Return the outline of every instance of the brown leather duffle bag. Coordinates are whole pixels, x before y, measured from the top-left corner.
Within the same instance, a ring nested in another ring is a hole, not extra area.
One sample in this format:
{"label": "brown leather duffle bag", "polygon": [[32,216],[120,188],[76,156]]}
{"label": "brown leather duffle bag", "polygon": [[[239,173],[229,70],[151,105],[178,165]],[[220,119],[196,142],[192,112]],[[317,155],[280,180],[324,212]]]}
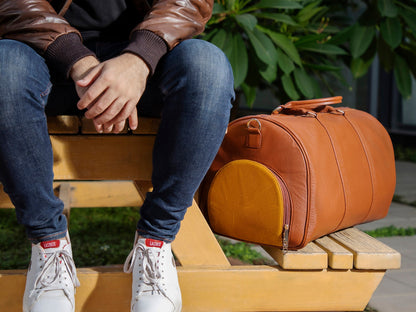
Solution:
{"label": "brown leather duffle bag", "polygon": [[369,114],[359,110],[345,107],[336,108],[330,105],[341,103],[342,96],[304,101],[293,101],[279,107],[270,115],[259,115],[242,117],[230,123],[223,143],[201,187],[201,206],[214,232],[245,241],[295,250],[301,248],[311,241],[338,230],[385,217],[388,211],[395,188],[395,166],[393,148],[389,135],[381,124]]}

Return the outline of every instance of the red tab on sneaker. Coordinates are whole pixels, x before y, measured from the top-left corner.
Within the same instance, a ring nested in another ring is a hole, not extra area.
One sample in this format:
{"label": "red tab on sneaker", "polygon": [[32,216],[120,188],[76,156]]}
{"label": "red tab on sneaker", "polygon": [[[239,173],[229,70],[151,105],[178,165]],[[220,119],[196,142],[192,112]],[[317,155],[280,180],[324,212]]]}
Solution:
{"label": "red tab on sneaker", "polygon": [[52,248],[56,248],[60,246],[60,240],[52,240],[50,241],[45,241],[40,243],[41,247],[44,249]]}
{"label": "red tab on sneaker", "polygon": [[146,246],[149,247],[154,247],[161,248],[163,245],[163,241],[156,240],[147,238],[145,241]]}

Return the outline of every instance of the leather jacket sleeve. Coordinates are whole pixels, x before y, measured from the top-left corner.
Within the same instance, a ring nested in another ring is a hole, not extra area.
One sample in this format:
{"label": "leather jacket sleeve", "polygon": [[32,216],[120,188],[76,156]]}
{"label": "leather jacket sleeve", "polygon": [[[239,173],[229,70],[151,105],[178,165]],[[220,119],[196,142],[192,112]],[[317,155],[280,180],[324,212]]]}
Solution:
{"label": "leather jacket sleeve", "polygon": [[[53,66],[58,67],[58,70],[68,73],[73,64],[79,59],[87,55],[94,54],[83,46],[80,33],[67,22],[62,16],[64,12],[57,13],[50,3],[54,4],[53,0],[0,0],[0,38],[14,39],[28,44],[37,50]],[[152,5],[148,7],[145,18],[131,33],[131,42],[124,52],[134,53],[143,58],[153,73],[160,58],[167,52],[183,40],[188,39],[202,32],[212,13],[213,0],[154,0]],[[135,0],[136,3],[148,4],[148,0]],[[64,1],[66,8],[71,1]]]}
{"label": "leather jacket sleeve", "polygon": [[148,65],[152,73],[154,73],[155,68],[161,57],[168,51],[184,40],[199,34],[204,30],[206,23],[212,15],[213,0],[154,0],[151,8],[142,22],[132,31],[130,45],[124,50],[139,55]]}
{"label": "leather jacket sleeve", "polygon": [[68,75],[70,69],[76,61],[88,55],[93,55],[95,54],[84,46],[79,31],[69,25],[67,21],[55,11],[48,1],[44,0],[0,0],[0,38],[16,40],[27,44],[33,48],[44,57],[48,64],[52,66],[58,71]]}

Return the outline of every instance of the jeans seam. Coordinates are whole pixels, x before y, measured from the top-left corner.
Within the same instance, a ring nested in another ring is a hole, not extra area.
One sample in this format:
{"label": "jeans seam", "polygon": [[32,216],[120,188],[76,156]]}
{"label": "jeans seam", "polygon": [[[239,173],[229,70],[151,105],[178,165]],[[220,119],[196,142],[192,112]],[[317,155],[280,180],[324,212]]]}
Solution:
{"label": "jeans seam", "polygon": [[[153,235],[149,232],[145,230],[139,229],[137,229],[138,234],[146,238],[149,238],[164,241],[169,243],[173,241],[173,239],[169,239],[160,237]],[[148,237],[146,237],[142,235],[150,236]]]}
{"label": "jeans seam", "polygon": [[[37,238],[28,237],[30,238],[28,238],[31,242],[36,244],[40,242],[49,240],[51,238],[59,236],[62,234],[66,234],[68,230],[69,229],[64,229],[66,230],[56,233],[52,234]],[[59,238],[61,238],[60,236]]]}

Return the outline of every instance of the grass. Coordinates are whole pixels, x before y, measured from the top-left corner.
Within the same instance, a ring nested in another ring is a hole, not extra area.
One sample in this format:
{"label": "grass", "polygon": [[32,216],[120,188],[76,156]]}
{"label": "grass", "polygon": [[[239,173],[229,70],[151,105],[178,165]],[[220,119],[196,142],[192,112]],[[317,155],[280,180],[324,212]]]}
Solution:
{"label": "grass", "polygon": [[226,240],[218,239],[219,243],[225,255],[229,258],[234,258],[239,260],[245,263],[254,264],[258,264],[263,263],[267,260],[258,252],[250,248],[254,245],[252,245],[244,242],[232,243]]}
{"label": "grass", "polygon": [[395,159],[398,160],[414,162],[416,162],[416,148],[409,147],[405,147],[397,144],[397,145],[394,146]]}
{"label": "grass", "polygon": [[395,194],[393,197],[392,201],[397,203],[404,204],[409,206],[416,207],[416,201],[411,202],[405,201],[401,195],[399,195]]}
{"label": "grass", "polygon": [[[71,219],[69,228],[73,245],[73,251],[74,259],[78,267],[95,266],[117,264],[123,264],[133,245],[134,235],[139,214],[138,208],[134,207],[124,207],[122,208],[79,208],[71,209]],[[14,209],[0,209],[0,269],[26,269],[28,265],[30,257],[30,244],[26,237],[23,226],[19,225],[16,220]]]}
{"label": "grass", "polygon": [[367,234],[373,237],[384,237],[403,236],[411,236],[416,235],[416,227],[400,228],[398,228],[394,226],[389,226],[387,227],[380,228],[373,230],[369,231],[365,231]]}
{"label": "grass", "polygon": [[[71,208],[71,217],[69,227],[73,248],[74,261],[78,267],[98,266],[124,263],[133,245],[134,235],[139,214],[139,207],[124,207],[120,208]],[[0,270],[17,269],[26,269],[30,259],[30,244],[26,237],[24,228],[17,223],[14,209],[0,209]],[[224,240],[219,240],[220,245],[227,256],[251,264],[261,264],[266,263],[266,259],[261,256],[257,251],[252,250],[250,244],[240,243],[233,244]]]}

